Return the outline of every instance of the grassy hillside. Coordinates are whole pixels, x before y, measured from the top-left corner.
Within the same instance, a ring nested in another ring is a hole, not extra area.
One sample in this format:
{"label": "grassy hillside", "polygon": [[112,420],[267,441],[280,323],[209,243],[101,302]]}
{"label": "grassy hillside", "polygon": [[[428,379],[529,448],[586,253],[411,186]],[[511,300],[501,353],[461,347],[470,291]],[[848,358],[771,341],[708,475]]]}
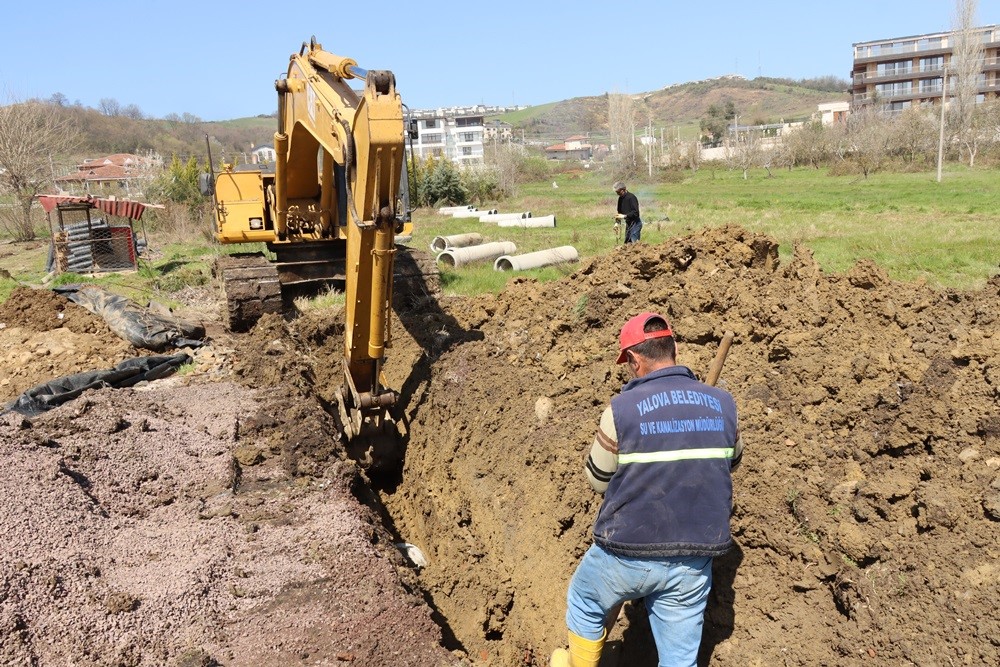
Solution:
{"label": "grassy hillside", "polygon": [[[681,84],[633,96],[638,106],[638,117],[643,124],[651,119],[654,127],[679,128],[684,139],[696,137],[699,123],[711,105],[723,106],[727,101],[732,101],[742,122],[756,124],[807,120],[817,109],[817,104],[849,100],[848,94],[826,80],[819,86],[810,86],[803,82],[759,78],[754,80],[722,79]],[[539,106],[500,116],[501,120],[525,132],[525,137],[552,141],[576,134],[585,134],[600,138],[607,137],[608,100],[606,95],[581,97]]]}

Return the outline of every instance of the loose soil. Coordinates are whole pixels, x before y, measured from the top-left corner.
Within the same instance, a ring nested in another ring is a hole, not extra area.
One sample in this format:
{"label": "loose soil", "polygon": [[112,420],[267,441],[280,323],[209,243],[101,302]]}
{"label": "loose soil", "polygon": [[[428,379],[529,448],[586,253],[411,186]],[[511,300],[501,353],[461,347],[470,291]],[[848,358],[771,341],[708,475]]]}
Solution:
{"label": "loose soil", "polygon": [[[564,643],[565,586],[586,547],[600,500],[584,481],[583,464],[601,411],[627,377],[614,363],[618,329],[629,316],[652,308],[670,317],[680,341],[680,361],[704,376],[726,330],[736,335],[720,381],[736,396],[747,450],[735,477],[734,551],[716,562],[700,663],[715,665],[1000,665],[998,594],[1000,543],[1000,277],[975,292],[943,291],[890,281],[877,266],[863,261],[845,275],[825,275],[803,247],[782,265],[772,239],[727,226],[658,245],[626,247],[586,263],[562,280],[543,284],[518,276],[497,296],[429,300],[397,310],[385,373],[404,398],[399,412],[406,462],[397,474],[364,473],[346,456],[327,411],[339,380],[343,315],[336,310],[312,311],[292,320],[266,316],[249,335],[216,334],[187,374],[132,389],[94,391],[32,420],[9,414],[0,420],[1,530],[8,545],[0,554],[0,664],[163,665],[337,664],[386,665],[545,665],[552,649]],[[0,402],[56,375],[111,366],[134,353],[89,313],[47,292],[19,290],[0,309]],[[607,645],[603,666],[657,664],[642,604],[628,604]],[[419,569],[393,544],[414,543],[427,559]],[[190,296],[201,312],[220,297],[215,286]],[[42,355],[47,344],[74,352]]]}

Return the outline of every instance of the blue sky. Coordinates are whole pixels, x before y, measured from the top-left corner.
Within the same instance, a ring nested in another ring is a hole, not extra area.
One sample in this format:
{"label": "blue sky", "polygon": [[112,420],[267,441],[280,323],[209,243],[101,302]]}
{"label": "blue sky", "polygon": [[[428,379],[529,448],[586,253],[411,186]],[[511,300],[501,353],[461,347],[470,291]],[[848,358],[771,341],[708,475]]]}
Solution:
{"label": "blue sky", "polygon": [[[956,4],[950,0],[841,0],[838,4],[795,1],[752,2],[562,1],[453,2],[333,1],[313,2],[106,0],[16,2],[4,9],[4,36],[0,43],[0,103],[61,93],[70,101],[96,108],[102,98],[115,98],[122,106],[134,104],[150,117],[189,113],[210,121],[272,113],[277,108],[273,81],[286,72],[288,57],[313,35],[331,52],[354,58],[362,68],[393,70],[404,102],[413,109],[483,103],[492,105],[537,104],[610,92],[647,92],[672,84],[730,74],[801,79],[831,75],[849,79],[853,43],[951,29]],[[978,25],[1000,24],[1000,1],[979,2]]]}

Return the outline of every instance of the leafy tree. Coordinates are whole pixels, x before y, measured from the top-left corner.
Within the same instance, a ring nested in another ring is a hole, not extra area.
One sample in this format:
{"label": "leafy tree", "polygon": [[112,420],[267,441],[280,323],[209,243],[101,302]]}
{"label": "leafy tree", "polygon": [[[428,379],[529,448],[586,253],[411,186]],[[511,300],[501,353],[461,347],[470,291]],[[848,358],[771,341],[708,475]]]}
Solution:
{"label": "leafy tree", "polygon": [[464,188],[469,195],[469,199],[473,202],[481,205],[489,201],[494,201],[502,198],[502,192],[500,184],[501,176],[499,167],[487,165],[475,165],[461,170],[461,181]]}
{"label": "leafy tree", "polygon": [[710,105],[706,112],[706,117],[700,120],[700,127],[702,134],[709,138],[708,143],[712,145],[718,145],[726,135],[730,122],[734,120],[736,116],[736,110],[735,105],[732,100],[726,100],[724,106],[720,106],[715,104]]}
{"label": "leafy tree", "polygon": [[168,168],[150,185],[148,195],[152,199],[186,205],[193,208],[202,204],[204,200],[199,188],[199,175],[208,169],[200,167],[196,158],[193,156],[183,163],[178,156],[174,155]]}
{"label": "leafy tree", "polygon": [[456,166],[449,159],[441,159],[436,161],[433,169],[422,186],[426,202],[431,205],[441,205],[445,204],[460,205],[468,202],[469,194],[462,182]]}

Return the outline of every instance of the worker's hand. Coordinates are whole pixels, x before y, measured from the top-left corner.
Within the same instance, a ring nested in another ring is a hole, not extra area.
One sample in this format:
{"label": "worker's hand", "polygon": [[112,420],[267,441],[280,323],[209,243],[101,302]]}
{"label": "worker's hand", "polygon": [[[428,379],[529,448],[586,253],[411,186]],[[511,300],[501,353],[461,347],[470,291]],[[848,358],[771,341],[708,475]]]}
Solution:
{"label": "worker's hand", "polygon": [[620,221],[625,219],[625,215],[623,214],[616,214],[615,217],[615,219]]}

